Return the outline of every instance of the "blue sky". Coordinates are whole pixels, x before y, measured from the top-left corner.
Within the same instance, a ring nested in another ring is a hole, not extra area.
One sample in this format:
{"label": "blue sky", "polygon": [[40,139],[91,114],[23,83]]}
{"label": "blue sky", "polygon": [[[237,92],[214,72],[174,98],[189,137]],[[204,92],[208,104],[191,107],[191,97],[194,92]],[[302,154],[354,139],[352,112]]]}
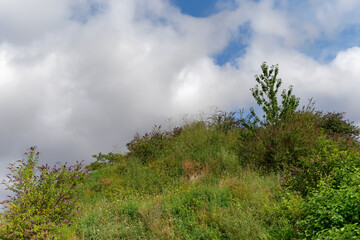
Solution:
{"label": "blue sky", "polygon": [[218,10],[216,7],[218,0],[171,0],[172,3],[180,8],[182,13],[185,14],[195,17],[207,17],[217,12]]}
{"label": "blue sky", "polygon": [[144,133],[154,125],[173,126],[188,118],[193,119],[201,113],[205,116],[217,109],[228,111],[257,106],[249,90],[255,85],[254,76],[260,73],[260,66],[264,60],[270,65],[279,64],[283,87],[293,86],[295,95],[301,99],[300,105],[306,105],[309,98],[315,98],[317,110],[347,112],[346,117],[360,125],[360,115],[358,104],[360,100],[360,0],[333,0],[323,1],[301,0],[123,0],[55,0],[49,1],[33,0],[29,1],[0,1],[0,111],[3,115],[0,119],[0,177],[5,176],[7,164],[22,157],[22,153],[30,146],[36,145],[42,154],[40,161],[48,163],[82,160],[92,161],[91,155],[101,152],[124,151],[125,145],[137,132]]}
{"label": "blue sky", "polygon": [[[337,52],[351,47],[360,45],[360,25],[355,24],[353,25],[345,26],[336,34],[328,36],[325,34],[321,34],[320,36],[297,47],[299,51],[314,59],[325,63],[333,60],[336,56]],[[222,9],[218,6],[227,2],[228,10],[231,10],[231,6],[236,7],[236,6],[233,0],[183,0],[171,0],[171,2],[179,8],[183,14],[186,14],[193,17],[200,18],[208,17],[217,13]],[[214,55],[215,60],[217,64],[222,65],[226,64],[227,62],[232,63],[237,58],[243,56],[248,45],[249,38],[251,38],[251,26],[247,23],[246,25],[239,27],[239,32],[228,44],[222,51]],[[293,5],[288,6],[289,10],[295,11],[295,6],[302,8],[311,7],[311,5],[305,1],[292,1]],[[309,13],[304,10],[306,16]],[[256,3],[260,1],[252,1]],[[281,8],[281,4],[277,7]],[[274,5],[277,5],[275,0]]]}
{"label": "blue sky", "polygon": [[351,25],[353,26],[348,26],[343,29],[339,33],[334,36],[322,36],[316,39],[312,42],[305,44],[299,48],[300,51],[309,56],[313,58],[322,62],[329,62],[333,60],[336,56],[339,51],[345,50],[354,46],[360,46],[360,25]]}

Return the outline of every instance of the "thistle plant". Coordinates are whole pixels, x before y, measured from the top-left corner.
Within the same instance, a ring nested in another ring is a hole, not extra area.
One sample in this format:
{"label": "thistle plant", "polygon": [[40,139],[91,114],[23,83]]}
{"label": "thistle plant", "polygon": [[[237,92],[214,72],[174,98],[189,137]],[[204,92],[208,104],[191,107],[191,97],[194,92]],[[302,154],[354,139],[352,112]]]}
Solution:
{"label": "thistle plant", "polygon": [[71,225],[79,206],[77,196],[79,192],[88,178],[89,174],[88,169],[84,168],[82,162],[78,162],[74,165],[69,167],[65,164],[58,167],[55,165],[52,169],[49,165],[37,166],[39,156],[39,152],[36,152],[36,147],[31,147],[29,152],[25,153],[27,160],[19,160],[8,168],[12,173],[7,175],[8,180],[3,181],[7,188],[15,194],[13,196],[9,196],[10,200],[6,200],[1,203],[4,209],[2,219],[2,224],[0,228],[0,237],[7,239],[61,239],[58,229],[65,225]]}

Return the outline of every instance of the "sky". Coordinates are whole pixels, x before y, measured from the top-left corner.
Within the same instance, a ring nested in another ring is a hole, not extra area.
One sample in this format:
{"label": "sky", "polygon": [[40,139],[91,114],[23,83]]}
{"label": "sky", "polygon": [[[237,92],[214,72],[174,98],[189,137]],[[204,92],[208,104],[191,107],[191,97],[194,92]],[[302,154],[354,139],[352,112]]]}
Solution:
{"label": "sky", "polygon": [[125,151],[125,145],[137,132],[144,133],[151,130],[154,124],[173,127],[182,119],[192,118],[202,113],[208,114],[216,108],[227,111],[256,106],[249,89],[255,86],[254,75],[261,73],[260,65],[265,61],[270,65],[278,64],[284,88],[293,85],[295,95],[301,99],[301,105],[306,105],[311,97],[315,100],[317,109],[327,111],[346,112],[346,117],[359,125],[360,113],[358,105],[360,99],[360,1],[356,0],[125,0],[35,0],[29,1],[13,0],[0,2],[0,178],[6,178],[8,164],[24,157],[23,153],[31,146],[37,146],[40,153],[40,163],[54,163],[58,161],[73,163],[78,160],[93,161],[92,154]]}

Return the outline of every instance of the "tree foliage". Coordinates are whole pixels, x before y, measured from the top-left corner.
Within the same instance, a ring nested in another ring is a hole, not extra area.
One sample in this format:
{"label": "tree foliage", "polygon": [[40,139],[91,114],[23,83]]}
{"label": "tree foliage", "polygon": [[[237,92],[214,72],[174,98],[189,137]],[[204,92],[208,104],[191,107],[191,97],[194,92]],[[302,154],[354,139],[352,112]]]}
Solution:
{"label": "tree foliage", "polygon": [[[299,99],[292,94],[293,89],[291,85],[288,90],[284,89],[281,94],[282,99],[281,106],[278,102],[278,98],[277,95],[282,83],[281,79],[277,77],[279,70],[278,65],[269,67],[265,61],[261,66],[262,71],[262,75],[256,75],[255,79],[258,84],[255,87],[251,89],[252,94],[256,101],[259,106],[261,106],[264,113],[263,117],[266,124],[274,124],[280,120],[287,121],[293,114],[296,110],[299,105]],[[255,112],[252,108],[250,112]]]}

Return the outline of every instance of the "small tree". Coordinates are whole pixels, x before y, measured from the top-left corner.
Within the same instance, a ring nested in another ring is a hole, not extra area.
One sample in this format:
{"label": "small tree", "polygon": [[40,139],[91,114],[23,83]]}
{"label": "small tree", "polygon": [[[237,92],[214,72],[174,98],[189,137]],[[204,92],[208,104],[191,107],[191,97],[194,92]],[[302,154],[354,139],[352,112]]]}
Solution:
{"label": "small tree", "polygon": [[[273,124],[280,120],[287,121],[295,112],[299,104],[299,99],[292,95],[292,86],[290,86],[289,90],[284,89],[281,95],[282,98],[281,105],[278,104],[278,100],[277,95],[280,87],[282,83],[281,79],[277,77],[279,70],[278,65],[269,67],[264,61],[261,67],[263,74],[259,75],[261,76],[256,75],[255,79],[258,84],[253,88],[251,90],[253,96],[257,102],[258,105],[261,106],[265,114],[263,116],[266,124]],[[254,115],[254,111],[252,108],[251,111]]]}

